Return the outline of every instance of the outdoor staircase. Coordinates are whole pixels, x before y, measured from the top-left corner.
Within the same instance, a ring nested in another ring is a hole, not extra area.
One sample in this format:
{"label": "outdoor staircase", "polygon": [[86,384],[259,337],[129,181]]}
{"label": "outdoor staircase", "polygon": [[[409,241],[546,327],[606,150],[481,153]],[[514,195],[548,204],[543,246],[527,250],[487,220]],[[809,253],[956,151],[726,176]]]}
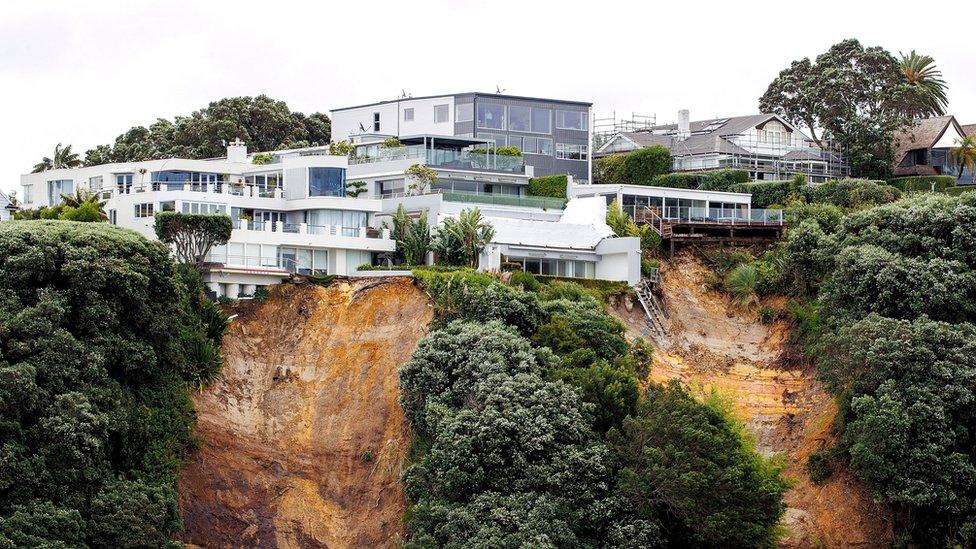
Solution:
{"label": "outdoor staircase", "polygon": [[663,240],[671,239],[673,232],[671,221],[665,219],[661,216],[658,208],[654,207],[646,207],[642,209],[635,211],[635,222],[649,225]]}
{"label": "outdoor staircase", "polygon": [[646,314],[648,321],[640,335],[643,339],[649,335],[653,335],[660,338],[666,336],[666,316],[659,298],[655,292],[660,288],[660,277],[659,272],[656,268],[650,277],[641,279],[635,288],[638,299]]}

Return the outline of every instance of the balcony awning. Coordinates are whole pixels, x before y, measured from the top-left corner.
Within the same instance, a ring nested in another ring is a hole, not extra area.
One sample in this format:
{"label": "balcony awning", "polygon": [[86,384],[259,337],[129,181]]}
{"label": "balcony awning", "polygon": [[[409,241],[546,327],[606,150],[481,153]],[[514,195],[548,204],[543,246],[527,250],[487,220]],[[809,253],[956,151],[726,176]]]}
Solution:
{"label": "balcony awning", "polygon": [[432,142],[436,145],[461,148],[469,146],[486,146],[493,142],[489,139],[439,135],[423,134],[419,135],[408,136],[399,138],[400,142],[405,145],[421,145]]}

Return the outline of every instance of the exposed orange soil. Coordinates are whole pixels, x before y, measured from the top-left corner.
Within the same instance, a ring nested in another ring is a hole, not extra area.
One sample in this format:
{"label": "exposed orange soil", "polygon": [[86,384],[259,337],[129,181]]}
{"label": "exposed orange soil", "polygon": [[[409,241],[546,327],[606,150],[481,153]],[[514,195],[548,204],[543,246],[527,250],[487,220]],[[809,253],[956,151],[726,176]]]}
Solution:
{"label": "exposed orange soil", "polygon": [[[707,289],[704,282],[707,270],[691,252],[684,252],[662,267],[664,306],[668,319],[665,336],[654,339],[655,351],[650,379],[660,382],[676,378],[702,394],[713,389],[733,399],[736,411],[756,438],[758,450],[767,454],[783,452],[788,462],[786,473],[796,484],[786,497],[788,509],[783,521],[790,534],[781,542],[784,547],[887,547],[891,539],[890,516],[884,507],[873,502],[867,489],[845,468],[831,476],[822,486],[814,485],[807,476],[805,468],[807,456],[832,442],[831,426],[836,408],[815,377],[812,367],[796,352],[789,349],[789,325],[781,320],[767,325],[758,321],[754,311],[736,309],[724,295]],[[629,308],[618,306],[613,310],[628,325],[628,337],[637,337],[647,320],[639,306]]]}
{"label": "exposed orange soil", "polygon": [[407,424],[398,403],[398,371],[426,332],[432,312],[425,294],[406,279],[338,282],[327,288],[309,285],[275,287],[267,304],[244,304],[225,337],[223,378],[195,398],[199,418],[198,433],[204,443],[180,474],[180,501],[185,523],[184,541],[206,547],[392,547],[402,539],[406,503],[399,477],[409,441]]}

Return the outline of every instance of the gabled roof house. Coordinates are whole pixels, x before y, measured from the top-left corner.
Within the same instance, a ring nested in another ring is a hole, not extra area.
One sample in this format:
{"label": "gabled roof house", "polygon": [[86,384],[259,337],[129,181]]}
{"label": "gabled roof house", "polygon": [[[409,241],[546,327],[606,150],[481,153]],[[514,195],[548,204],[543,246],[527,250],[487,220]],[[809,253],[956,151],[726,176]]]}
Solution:
{"label": "gabled roof house", "polygon": [[[976,124],[964,126],[959,124],[953,115],[939,116],[918,120],[911,126],[895,134],[893,141],[895,152],[895,176],[928,175],[958,175],[958,167],[951,159],[950,151],[965,135],[976,135]],[[960,178],[960,183],[973,184],[973,175],[967,169]]]}

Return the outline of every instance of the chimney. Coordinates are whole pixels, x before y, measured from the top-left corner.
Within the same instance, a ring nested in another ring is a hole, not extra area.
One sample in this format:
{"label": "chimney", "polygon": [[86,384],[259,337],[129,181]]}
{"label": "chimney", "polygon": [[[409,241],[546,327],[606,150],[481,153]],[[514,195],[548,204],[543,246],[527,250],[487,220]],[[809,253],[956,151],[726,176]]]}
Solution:
{"label": "chimney", "polygon": [[685,139],[690,137],[690,113],[688,109],[682,109],[678,111],[677,136],[680,139]]}
{"label": "chimney", "polygon": [[247,163],[247,148],[244,142],[238,138],[227,144],[227,161],[232,162]]}

